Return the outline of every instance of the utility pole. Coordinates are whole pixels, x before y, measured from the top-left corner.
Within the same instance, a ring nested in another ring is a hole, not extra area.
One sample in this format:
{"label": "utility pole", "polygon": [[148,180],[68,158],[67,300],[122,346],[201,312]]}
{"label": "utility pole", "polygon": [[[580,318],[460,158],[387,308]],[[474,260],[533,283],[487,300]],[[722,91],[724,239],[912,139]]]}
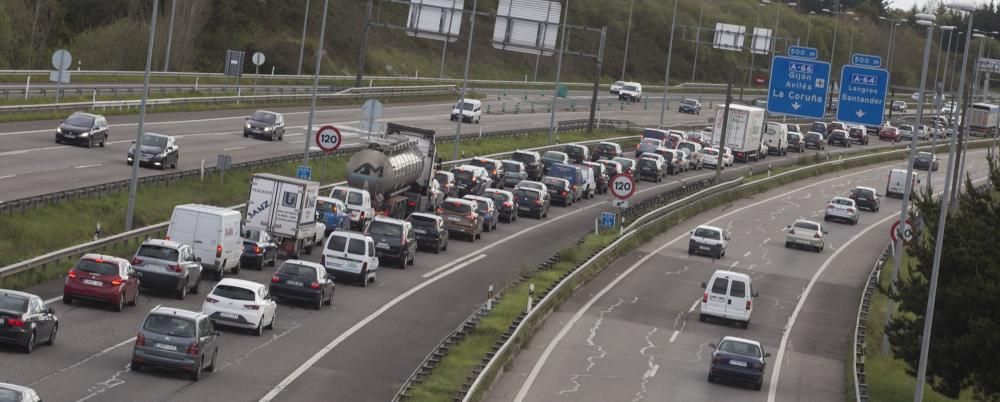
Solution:
{"label": "utility pole", "polygon": [[[473,0],[473,9],[470,15],[470,31],[467,46],[467,50],[464,68],[462,85],[457,122],[456,134],[453,142],[454,146],[452,159],[457,161],[459,152],[459,143],[460,139],[462,122],[464,117],[464,103],[467,92],[467,87],[469,67],[473,42],[474,38],[476,13],[478,12],[477,5],[478,0]],[[463,8],[464,10],[464,1]]]}
{"label": "utility pole", "polygon": [[302,166],[308,166],[311,141],[313,133],[313,126],[321,64],[324,51],[324,44],[325,30],[328,13],[329,0],[324,0],[324,5],[321,21],[321,29],[319,42],[316,57],[312,93],[305,136],[303,161]]}
{"label": "utility pole", "polygon": [[308,16],[310,5],[310,0],[306,0],[306,5],[304,9],[304,14],[303,23],[302,34],[300,42],[300,53],[298,61],[297,75],[302,75],[302,69],[304,50],[304,44],[307,30]]}
{"label": "utility pole", "polygon": [[701,2],[700,5],[698,25],[696,32],[696,36],[694,46],[694,54],[693,65],[692,69],[691,82],[695,82],[696,78],[697,65],[698,61],[698,53],[700,45],[700,34],[702,22],[704,7],[705,2]]}
{"label": "utility pole", "polygon": [[631,28],[633,12],[634,0],[630,0],[629,14],[626,33],[626,38],[624,50],[624,55],[621,76],[621,80],[624,81],[625,80],[625,76],[627,64]]}
{"label": "utility pole", "polygon": [[138,181],[138,171],[141,160],[141,148],[144,131],[144,121],[149,90],[150,72],[152,65],[152,59],[156,27],[157,20],[159,0],[153,0],[153,9],[149,31],[149,35],[147,47],[147,57],[144,75],[143,94],[140,104],[140,109],[136,140],[133,146],[132,173],[129,190],[129,196],[126,214],[125,231],[131,230],[133,226],[133,220],[137,193]]}
{"label": "utility pole", "polygon": [[595,115],[597,107],[597,103],[600,79],[602,72],[603,57],[605,48],[605,43],[607,28],[606,26],[601,28],[601,33],[598,53],[596,63],[596,72],[594,82],[588,122],[588,133],[593,132],[595,121]]}
{"label": "utility pole", "polygon": [[672,20],[670,32],[670,39],[668,45],[667,59],[666,63],[663,96],[659,120],[659,127],[663,126],[666,107],[669,84],[670,72],[671,66],[672,48],[674,37],[674,32],[676,23],[677,7],[680,0],[674,0],[674,4],[672,14]]}
{"label": "utility pole", "polygon": [[169,69],[169,65],[171,49],[172,41],[172,36],[174,25],[176,6],[176,0],[171,0],[171,11],[170,24],[168,33],[168,37],[166,47],[166,52],[164,60],[164,66],[163,71],[168,73]]}
{"label": "utility pole", "polygon": [[555,117],[561,74],[561,69],[564,51],[567,40],[566,36],[566,32],[568,20],[570,0],[566,0],[565,6],[563,12],[563,20],[561,29],[559,50],[557,60],[557,68],[555,80],[555,85],[551,108],[548,135],[548,144],[554,144],[555,129]]}
{"label": "utility pole", "polygon": [[358,63],[355,80],[354,87],[360,87],[364,71],[366,61],[367,45],[370,27],[370,22],[373,6],[373,0],[367,0],[367,7],[366,16],[364,22],[364,32],[362,38],[362,44],[358,58]]}

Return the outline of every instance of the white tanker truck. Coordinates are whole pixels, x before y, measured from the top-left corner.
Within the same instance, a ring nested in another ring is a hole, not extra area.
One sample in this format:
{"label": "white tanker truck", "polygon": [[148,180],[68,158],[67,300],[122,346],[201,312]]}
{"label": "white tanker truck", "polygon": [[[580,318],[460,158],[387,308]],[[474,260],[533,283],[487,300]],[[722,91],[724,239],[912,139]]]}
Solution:
{"label": "white tanker truck", "polygon": [[[377,214],[403,219],[411,213],[418,211],[435,211],[443,201],[443,195],[433,177],[435,169],[439,167],[436,158],[435,131],[406,126],[387,122],[385,135],[381,138],[373,139],[367,148],[354,154],[347,163],[347,182],[350,187],[369,191],[371,207]],[[334,188],[331,196],[344,193],[343,189]],[[373,218],[365,216],[365,221]]]}

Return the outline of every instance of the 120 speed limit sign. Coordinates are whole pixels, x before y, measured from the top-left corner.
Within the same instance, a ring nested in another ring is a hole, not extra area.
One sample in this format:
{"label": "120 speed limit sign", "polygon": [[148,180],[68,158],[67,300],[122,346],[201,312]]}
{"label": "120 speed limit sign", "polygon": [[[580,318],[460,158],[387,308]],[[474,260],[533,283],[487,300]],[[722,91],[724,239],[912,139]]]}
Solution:
{"label": "120 speed limit sign", "polygon": [[897,242],[897,235],[900,234],[902,235],[902,239],[905,244],[909,244],[913,240],[914,234],[913,228],[911,222],[908,220],[906,220],[902,228],[900,228],[900,222],[897,220],[892,226],[890,230],[890,235],[893,242]]}
{"label": "120 speed limit sign", "polygon": [[336,127],[332,126],[323,126],[316,132],[315,139],[316,145],[323,151],[328,153],[336,150],[341,145],[342,139],[342,135]]}
{"label": "120 speed limit sign", "polygon": [[629,198],[635,193],[635,184],[632,177],[620,174],[613,177],[610,184],[610,192],[616,198],[624,200]]}

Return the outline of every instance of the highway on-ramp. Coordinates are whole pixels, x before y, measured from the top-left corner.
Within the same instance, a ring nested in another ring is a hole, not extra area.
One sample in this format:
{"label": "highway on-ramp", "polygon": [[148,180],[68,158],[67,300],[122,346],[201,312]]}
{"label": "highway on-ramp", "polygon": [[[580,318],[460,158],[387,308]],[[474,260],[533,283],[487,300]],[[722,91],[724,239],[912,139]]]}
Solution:
{"label": "highway on-ramp", "polygon": [[[863,212],[858,225],[829,222],[824,225],[829,231],[826,249],[820,253],[784,247],[785,228],[801,217],[823,222],[824,209],[832,196],[847,196],[853,186],[869,186],[883,192],[889,168],[906,166],[902,161],[839,172],[787,185],[704,212],[680,224],[622,258],[573,295],[559,311],[553,313],[494,386],[487,401],[842,401],[846,399],[845,373],[858,300],[873,263],[888,240],[889,226],[899,214],[900,200],[884,198],[879,212]],[[700,283],[707,282],[714,270],[730,270],[749,274],[758,293],[749,329],[715,321],[699,322],[698,315],[703,293]],[[771,355],[762,392],[739,384],[707,382],[707,376],[712,350],[708,343],[719,341],[724,335],[758,340]],[[732,236],[726,256],[719,260],[687,254],[689,231],[703,223],[731,230]],[[969,170],[975,180],[986,176],[985,151],[969,151]],[[943,187],[944,169],[932,176],[935,192]]]}

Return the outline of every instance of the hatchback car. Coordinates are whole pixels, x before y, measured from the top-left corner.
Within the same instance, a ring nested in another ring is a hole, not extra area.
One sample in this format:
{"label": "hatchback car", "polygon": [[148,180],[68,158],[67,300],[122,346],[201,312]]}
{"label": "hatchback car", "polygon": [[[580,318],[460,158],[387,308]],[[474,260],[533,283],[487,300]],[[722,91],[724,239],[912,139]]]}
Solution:
{"label": "hatchback car", "polygon": [[554,164],[565,164],[569,163],[570,158],[566,153],[558,151],[547,151],[542,155],[541,159],[543,166],[543,176],[548,173],[550,167]]}
{"label": "hatchback car", "polygon": [[836,144],[840,146],[850,148],[853,141],[851,139],[846,131],[842,130],[835,130],[828,136],[828,144],[832,146],[832,145]]}
{"label": "hatchback car", "polygon": [[137,372],[149,366],[186,372],[192,381],[198,381],[202,375],[202,371],[215,372],[221,333],[215,329],[209,316],[203,313],[167,307],[157,306],[148,313],[140,326],[137,334],[131,359],[131,370]]}
{"label": "hatchback car", "polygon": [[703,254],[712,256],[716,259],[720,259],[725,256],[730,234],[722,229],[717,227],[705,225],[701,225],[690,232],[688,251],[688,255]]}
{"label": "hatchback car", "polygon": [[539,220],[547,216],[550,205],[550,197],[547,192],[539,189],[531,188],[519,188],[514,190],[514,196],[518,206],[518,213],[533,216]]}
{"label": "hatchback car", "polygon": [[486,170],[491,180],[491,184],[493,187],[500,188],[505,185],[505,174],[502,162],[498,160],[487,158],[472,158],[466,165],[480,167]]}
{"label": "hatchback car", "polygon": [[246,119],[243,130],[243,136],[246,137],[264,138],[270,141],[281,141],[285,132],[285,122],[282,114],[263,110],[257,110]]}
{"label": "hatchback car", "polygon": [[456,186],[455,175],[451,172],[438,170],[434,174],[434,180],[438,182],[439,188],[442,192],[445,198],[455,196],[457,191]]}
{"label": "hatchback car", "polygon": [[610,94],[617,95],[618,95],[620,91],[625,84],[625,82],[623,81],[616,81],[610,86],[609,90]]}
{"label": "hatchback car", "polygon": [[826,142],[824,138],[824,135],[818,132],[809,132],[804,135],[804,147],[819,150],[824,150],[825,148]]}
{"label": "hatchback car", "polygon": [[[171,136],[153,133],[144,133],[141,138],[141,143],[139,147],[138,160],[141,166],[145,165],[157,167],[161,169],[172,168],[176,168],[179,160],[179,154],[180,148],[176,144],[175,137]],[[136,158],[136,145],[134,140],[133,143],[127,154],[127,164],[131,166]]]}
{"label": "hatchback car", "polygon": [[678,113],[700,114],[702,106],[699,100],[693,99],[688,98],[681,101],[678,108]]}
{"label": "hatchback car", "polygon": [[726,336],[721,339],[718,344],[714,343],[709,344],[713,349],[708,377],[708,382],[714,382],[719,379],[723,379],[750,383],[755,390],[761,390],[767,366],[766,358],[770,357],[770,353],[765,352],[759,342],[738,337]]}
{"label": "hatchback car", "polygon": [[62,299],[65,304],[71,304],[75,300],[89,300],[112,305],[116,312],[122,311],[126,305],[135,305],[137,300],[140,286],[139,274],[134,270],[128,260],[116,257],[97,254],[86,254],[70,269],[65,280]]}
{"label": "hatchback car", "polygon": [[281,301],[295,301],[305,303],[317,310],[321,309],[323,305],[332,305],[335,287],[333,279],[327,272],[323,265],[312,262],[297,260],[288,260],[280,265],[271,279],[269,290],[272,297]]}
{"label": "hatchback car", "polygon": [[891,109],[894,111],[904,112],[907,110],[907,106],[906,102],[902,101],[893,101],[891,105]]}
{"label": "hatchback car", "polygon": [[874,188],[866,187],[859,187],[861,186],[851,189],[849,197],[850,199],[854,200],[858,208],[864,208],[874,212],[878,212],[880,208],[880,203],[881,197]]}
{"label": "hatchback car", "polygon": [[476,212],[483,218],[483,231],[488,232],[496,230],[499,220],[499,213],[494,204],[492,199],[484,196],[477,196],[467,195],[462,198],[477,203]]}
{"label": "hatchback car", "polygon": [[899,142],[901,138],[900,136],[899,129],[896,127],[884,126],[879,132],[878,136],[880,141],[884,141]]}
{"label": "hatchback car", "polygon": [[601,142],[595,145],[591,153],[590,161],[609,160],[622,155],[622,149],[620,144],[611,142]]}
{"label": "hatchback car", "polygon": [[[703,148],[703,166],[708,169],[715,169],[718,164],[720,153],[716,148]],[[727,165],[723,162],[722,166],[723,168]]]}
{"label": "hatchback car", "polygon": [[822,252],[825,246],[825,235],[828,233],[819,223],[803,219],[795,221],[792,225],[786,227],[785,248],[801,247],[814,249],[817,252]]}
{"label": "hatchback car", "polygon": [[42,299],[38,295],[12,290],[0,289],[0,344],[7,344],[19,346],[25,353],[31,353],[39,342],[44,342],[48,345],[54,345],[58,331],[59,323],[54,309],[47,307]]}
{"label": "hatchback car", "polygon": [[675,175],[687,171],[689,167],[688,161],[685,157],[684,150],[676,150],[661,148],[656,153],[663,156],[666,173],[671,175]]}
{"label": "hatchback car", "polygon": [[487,188],[492,187],[492,180],[486,170],[480,167],[465,165],[453,168],[452,172],[455,177],[456,187],[458,195],[463,196],[467,194],[479,195]]}
{"label": "hatchback car", "polygon": [[823,134],[824,136],[829,133],[828,128],[827,130],[828,123],[822,122],[813,122],[809,130],[809,131]]}
{"label": "hatchback car", "polygon": [[441,216],[425,213],[416,212],[409,215],[406,220],[413,225],[413,231],[416,237],[418,248],[428,249],[436,254],[442,251],[447,250],[449,237],[449,232],[445,227],[444,220]]}
{"label": "hatchback car", "polygon": [[857,224],[859,220],[859,212],[854,200],[846,197],[834,197],[828,204],[825,210],[824,217],[824,221],[845,221],[853,225]]}
{"label": "hatchback car", "polygon": [[[278,246],[265,231],[254,229],[244,231],[242,236],[243,244],[243,252],[240,258],[241,267],[255,267],[258,269],[263,270],[265,263],[271,266],[276,266]],[[340,219],[345,224],[349,224],[349,217],[344,214],[344,219]],[[321,214],[319,207],[319,201],[317,201],[317,214]],[[338,200],[332,200],[335,202],[341,202]],[[343,208],[342,202],[339,207]]]}
{"label": "hatchback car", "polygon": [[202,313],[208,315],[214,324],[247,329],[251,329],[255,336],[261,336],[264,329],[273,329],[276,319],[276,304],[270,295],[265,285],[250,281],[232,278],[224,278],[211,291],[202,305]]}
{"label": "hatchback car", "polygon": [[937,171],[939,167],[939,162],[936,154],[929,152],[918,152],[914,159],[913,166],[914,169],[922,170],[926,170]]}
{"label": "hatchback car", "polygon": [[507,185],[514,186],[520,181],[529,179],[529,175],[523,163],[518,161],[510,160],[503,160],[502,162],[505,175],[504,180],[503,187],[506,187]]}
{"label": "hatchback car", "polygon": [[55,143],[66,143],[83,144],[90,148],[96,146],[105,147],[109,137],[109,129],[107,121],[102,115],[80,112],[76,112],[60,123],[56,130],[55,139]]}
{"label": "hatchback car", "polygon": [[569,158],[570,162],[578,164],[590,160],[590,155],[589,148],[583,145],[577,144],[568,144],[564,145],[561,151],[566,154]]}
{"label": "hatchback car", "polygon": [[480,238],[484,225],[482,216],[477,213],[478,204],[474,201],[457,198],[450,198],[445,200],[440,214],[444,220],[446,229],[450,232],[452,236],[459,234],[468,236],[470,242],[474,242],[474,240]]}
{"label": "hatchback car", "polygon": [[612,161],[617,162],[621,165],[622,169],[620,172],[626,174],[632,175],[636,165],[636,161],[634,159],[622,157],[617,157],[612,159]]}
{"label": "hatchback car", "polygon": [[645,180],[655,182],[661,182],[666,173],[665,159],[660,155],[644,155],[638,162],[639,173],[638,178],[641,180]]}
{"label": "hatchback car", "polygon": [[499,220],[506,223],[511,223],[518,219],[518,208],[517,201],[512,192],[503,190],[493,189],[489,189],[483,193],[484,197],[492,199],[494,204],[499,212]]}
{"label": "hatchback car", "polygon": [[39,396],[36,391],[31,388],[7,383],[0,383],[0,401],[13,402],[41,402],[42,400]]}
{"label": "hatchback car", "polygon": [[535,151],[517,150],[510,155],[510,160],[517,161],[522,163],[528,175],[528,180],[540,180],[543,175],[544,166],[542,162],[542,158],[540,154]]}
{"label": "hatchback car", "polygon": [[851,141],[855,142],[861,145],[868,145],[869,141],[866,128],[864,126],[856,125],[849,128],[849,134]]}
{"label": "hatchback car", "polygon": [[562,206],[567,207],[573,204],[575,200],[574,190],[572,188],[568,180],[554,177],[547,176],[544,177],[542,182],[546,187],[551,200],[560,203]]}
{"label": "hatchback car", "polygon": [[173,292],[177,298],[183,300],[188,293],[197,294],[200,286],[200,281],[204,272],[200,258],[195,256],[192,246],[168,240],[151,239],[145,241],[138,249],[132,259],[131,263],[133,268],[142,275],[141,285],[145,288],[153,288],[169,290]]}
{"label": "hatchback car", "polygon": [[795,151],[801,153],[805,151],[805,142],[803,134],[789,132],[787,136],[788,141],[787,144],[787,149],[790,151]]}
{"label": "hatchback car", "polygon": [[379,216],[375,218],[367,227],[366,233],[375,243],[376,253],[381,265],[388,261],[395,261],[400,269],[405,269],[406,265],[413,265],[418,246],[412,223],[397,219]]}

